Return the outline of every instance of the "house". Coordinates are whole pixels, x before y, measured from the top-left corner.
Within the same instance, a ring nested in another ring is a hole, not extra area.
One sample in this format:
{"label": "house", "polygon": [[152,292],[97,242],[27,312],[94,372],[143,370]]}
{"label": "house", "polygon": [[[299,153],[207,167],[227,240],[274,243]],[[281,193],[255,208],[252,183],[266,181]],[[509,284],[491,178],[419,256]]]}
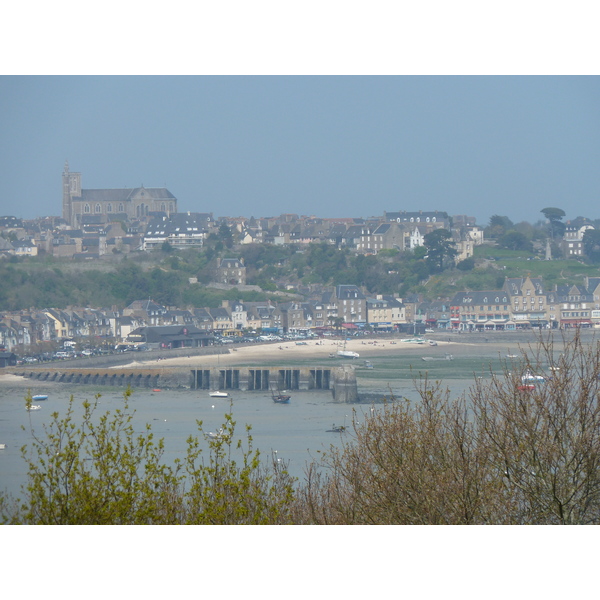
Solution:
{"label": "house", "polygon": [[338,285],[335,289],[335,303],[337,306],[337,316],[342,318],[345,323],[366,323],[367,319],[366,301],[366,297],[358,287],[354,285]]}
{"label": "house", "polygon": [[12,366],[16,366],[18,358],[17,355],[9,351],[0,350],[0,368],[3,368]]}
{"label": "house", "polygon": [[583,244],[583,236],[588,229],[594,229],[593,225],[587,224],[582,225],[566,225],[564,233],[560,245],[563,255],[567,258],[577,257],[585,255]]}
{"label": "house", "polygon": [[217,282],[233,285],[246,285],[246,268],[243,259],[237,258],[225,258],[223,259],[218,259],[216,271],[216,278]]}
{"label": "house", "polygon": [[249,328],[254,329],[260,329],[263,331],[280,332],[284,325],[282,312],[280,308],[268,302],[250,302],[245,304],[248,313],[247,322]]}
{"label": "house", "polygon": [[515,324],[511,321],[510,298],[506,291],[498,290],[488,290],[490,291],[459,292],[450,300],[450,320],[452,329],[464,331],[506,330],[515,329]]}
{"label": "house", "polygon": [[511,307],[512,318],[515,322],[518,328],[534,326],[543,327],[557,327],[561,319],[556,310],[556,294],[549,295],[544,289],[542,279],[528,276],[524,278],[506,278],[502,290],[508,294]]}
{"label": "house", "polygon": [[173,214],[169,216],[163,215],[156,216],[151,219],[143,238],[143,250],[148,251],[162,248],[163,244],[167,241],[174,249],[201,248],[207,235],[212,222],[212,214],[194,213],[188,212],[186,213]]}
{"label": "house", "polygon": [[233,329],[233,324],[230,311],[224,307],[219,307],[217,308],[209,308],[208,311],[212,317],[213,327],[213,331],[223,331]]}
{"label": "house", "polygon": [[[283,315],[283,331],[293,333],[306,332],[313,328],[313,312],[311,303],[307,302],[290,302],[284,304],[280,307]],[[321,317],[320,322],[324,321]]]}
{"label": "house", "polygon": [[15,255],[20,256],[38,256],[38,248],[32,240],[28,239],[23,239],[18,241],[13,242],[14,251]]}
{"label": "house", "polygon": [[[558,317],[561,328],[581,327],[591,327],[593,320],[593,311],[597,311],[598,303],[594,298],[597,296],[598,286],[596,285],[594,290],[590,290],[584,285],[556,285],[555,290],[559,313]],[[596,284],[598,278],[590,278],[592,283]]]}
{"label": "house", "polygon": [[213,331],[213,318],[209,311],[205,308],[197,308],[192,310],[194,317],[196,327],[203,331]]}
{"label": "house", "polygon": [[383,249],[388,250],[395,249],[400,251],[404,251],[406,242],[407,230],[404,225],[400,225],[395,222],[389,222],[378,225],[373,228],[366,228],[356,245],[357,251],[365,253],[376,254]]}
{"label": "house", "polygon": [[406,323],[405,308],[399,298],[387,295],[377,295],[374,297],[368,297],[366,300],[367,322],[375,331],[391,331],[401,323]]}
{"label": "house", "polygon": [[166,308],[149,299],[147,300],[138,300],[133,302],[123,310],[123,316],[132,316],[143,320],[146,325],[153,326],[164,325],[164,318],[167,312]]}

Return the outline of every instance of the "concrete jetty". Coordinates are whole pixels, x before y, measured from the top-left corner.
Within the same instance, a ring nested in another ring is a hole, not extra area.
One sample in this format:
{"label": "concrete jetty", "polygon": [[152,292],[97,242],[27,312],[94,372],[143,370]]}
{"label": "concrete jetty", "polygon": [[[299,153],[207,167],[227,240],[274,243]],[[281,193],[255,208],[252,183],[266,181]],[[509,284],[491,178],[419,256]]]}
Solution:
{"label": "concrete jetty", "polygon": [[228,367],[211,366],[206,368],[172,367],[134,367],[122,366],[110,368],[65,368],[59,365],[42,367],[17,367],[9,369],[11,373],[36,380],[70,384],[119,387],[204,390],[218,389],[223,391],[236,390],[248,392],[276,389],[292,391],[330,390],[335,402],[356,402],[358,398],[357,383],[354,366],[347,364],[336,366],[304,366],[300,367],[261,365],[241,367],[236,366]]}

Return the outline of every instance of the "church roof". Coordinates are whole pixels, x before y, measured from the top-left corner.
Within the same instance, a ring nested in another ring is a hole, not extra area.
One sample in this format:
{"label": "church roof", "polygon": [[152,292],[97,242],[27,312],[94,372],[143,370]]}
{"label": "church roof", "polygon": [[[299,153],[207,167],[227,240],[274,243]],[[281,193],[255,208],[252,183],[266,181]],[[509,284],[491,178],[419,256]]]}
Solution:
{"label": "church roof", "polygon": [[173,200],[176,198],[165,188],[151,188],[140,187],[136,188],[112,189],[81,189],[81,200],[89,202],[125,202],[130,201],[134,198],[147,197],[148,200]]}

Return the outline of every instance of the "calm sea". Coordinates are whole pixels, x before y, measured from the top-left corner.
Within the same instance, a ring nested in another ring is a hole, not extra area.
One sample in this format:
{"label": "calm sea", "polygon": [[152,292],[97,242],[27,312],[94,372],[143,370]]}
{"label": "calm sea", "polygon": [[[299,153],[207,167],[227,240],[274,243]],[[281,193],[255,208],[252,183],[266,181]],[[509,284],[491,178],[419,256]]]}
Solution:
{"label": "calm sea", "polygon": [[[209,444],[198,430],[195,420],[201,420],[203,432],[217,431],[224,421],[224,415],[231,410],[236,424],[236,436],[244,437],[246,424],[252,427],[253,444],[265,457],[275,453],[276,458],[286,462],[291,473],[302,480],[307,463],[320,459],[319,453],[352,438],[352,419],[360,420],[372,410],[376,410],[383,397],[418,397],[413,379],[426,372],[430,379],[440,380],[457,396],[472,386],[475,376],[489,377],[490,370],[499,371],[505,356],[499,356],[497,348],[482,353],[481,347],[472,346],[472,351],[467,350],[449,360],[443,360],[443,348],[423,348],[419,356],[404,355],[373,357],[370,361],[373,368],[367,368],[362,360],[355,360],[361,402],[353,404],[335,403],[329,391],[305,392],[293,391],[290,404],[275,404],[268,393],[233,391],[231,399],[210,398],[207,392],[186,390],[154,392],[147,389],[136,389],[130,400],[136,431],[143,432],[148,423],[157,439],[164,438],[165,446],[164,462],[169,463],[185,456],[186,438],[196,435],[207,450]],[[52,411],[65,415],[71,393],[75,398],[75,406],[79,412],[84,399],[92,400],[97,390],[91,386],[49,385],[32,381],[32,393],[48,393],[49,399],[38,403],[42,408],[37,411],[26,412],[24,405],[25,388],[0,382],[0,443],[7,445],[0,453],[0,489],[16,496],[25,480],[26,464],[21,455],[21,447],[32,442],[32,428],[36,435],[43,436],[44,424],[49,423]],[[123,407],[123,391],[115,388],[100,389],[100,396],[97,415]],[[349,431],[344,434],[328,432],[335,425],[347,425]],[[434,356],[436,360],[424,362],[422,356]]]}

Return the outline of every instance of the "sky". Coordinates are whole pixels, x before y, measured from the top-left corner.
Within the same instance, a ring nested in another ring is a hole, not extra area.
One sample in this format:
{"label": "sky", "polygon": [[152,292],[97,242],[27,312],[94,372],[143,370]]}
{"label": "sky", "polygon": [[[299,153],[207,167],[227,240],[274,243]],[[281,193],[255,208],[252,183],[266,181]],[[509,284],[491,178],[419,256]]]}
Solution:
{"label": "sky", "polygon": [[493,214],[507,215],[513,222],[540,220],[543,207],[561,207],[570,219],[581,215],[600,219],[600,79],[596,76],[132,76],[41,76],[0,76],[0,214],[27,218],[61,214],[61,172],[67,159],[71,171],[82,172],[82,188],[167,187],[178,200],[179,211],[210,212],[216,216],[271,216],[287,213],[325,217],[369,217],[395,211],[436,210],[472,216],[485,225]]}

